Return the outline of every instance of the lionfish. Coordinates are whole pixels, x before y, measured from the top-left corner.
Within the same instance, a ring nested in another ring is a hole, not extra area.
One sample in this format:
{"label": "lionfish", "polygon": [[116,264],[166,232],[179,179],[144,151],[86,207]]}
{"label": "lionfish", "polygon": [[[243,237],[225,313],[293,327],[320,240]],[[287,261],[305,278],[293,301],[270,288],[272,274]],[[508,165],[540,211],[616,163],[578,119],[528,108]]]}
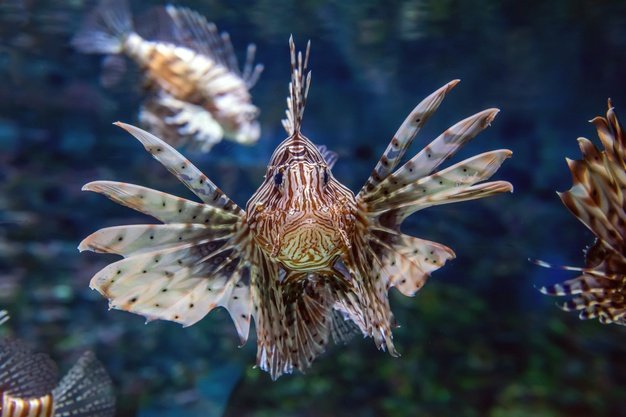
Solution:
{"label": "lionfish", "polygon": [[388,300],[388,290],[393,287],[410,297],[422,287],[431,273],[455,256],[452,250],[444,245],[400,233],[400,225],[408,215],[430,206],[480,198],[512,190],[511,184],[503,181],[485,182],[511,154],[510,150],[497,150],[478,155],[437,172],[439,165],[490,124],[499,110],[487,109],[452,126],[396,171],[399,163],[413,139],[458,80],[447,83],[416,106],[398,130],[363,188],[356,196],[333,176],[331,169],[337,155],[315,146],[300,130],[311,79],[308,69],[310,41],[303,59],[290,38],[292,72],[284,126],[289,136],[274,150],[262,184],[242,210],[187,159],[153,135],[129,124],[115,123],[137,138],[147,151],[202,200],[202,204],[140,186],[108,181],[86,183],[83,189],[100,193],[115,201],[158,219],[165,224],[119,226],[102,229],[84,239],[78,249],[122,255],[126,258],[109,265],[93,276],[90,286],[109,299],[110,307],[144,315],[148,320],[163,319],[191,326],[217,307],[226,307],[235,325],[242,344],[247,340],[252,319],[255,323],[257,338],[257,364],[275,379],[296,369],[303,371],[324,351],[331,338],[340,343],[356,331],[373,338],[377,347],[398,357],[392,338],[393,317]]}
{"label": "lionfish", "polygon": [[[0,342],[0,393],[2,397],[0,407],[1,417],[113,417],[115,409],[115,401],[110,378],[102,366],[90,351],[83,354],[57,386],[58,374],[56,365],[46,354],[32,352],[22,341],[6,339]],[[8,314],[3,316],[8,320]]]}
{"label": "lionfish", "polygon": [[[563,203],[595,236],[595,242],[586,250],[584,268],[566,266],[559,268],[581,272],[579,276],[561,283],[538,288],[543,294],[558,296],[574,296],[570,300],[559,306],[566,311],[578,311],[580,319],[591,319],[598,318],[601,323],[614,323],[626,326],[626,236],[625,232],[626,210],[626,135],[622,129],[609,99],[606,118],[597,116],[592,121],[604,149],[600,150],[589,139],[579,137],[578,142],[583,156],[582,160],[566,160],[573,178],[573,186],[566,192],[558,193]],[[543,261],[535,261],[540,265],[548,267],[553,266]]]}
{"label": "lionfish", "polygon": [[249,91],[256,83],[263,69],[261,64],[254,65],[255,45],[249,44],[243,72],[241,71],[229,37],[227,33],[219,34],[215,25],[194,11],[182,7],[166,6],[165,11],[170,21],[172,42],[146,40],[134,30],[130,12],[125,0],[103,0],[86,20],[72,42],[75,47],[84,53],[124,54],[136,62],[146,77],[146,89],[150,92],[140,111],[140,120],[144,126],[169,140],[175,146],[190,144],[206,152],[224,138],[246,145],[256,144],[260,135],[260,126],[257,120],[259,109],[252,103]]}

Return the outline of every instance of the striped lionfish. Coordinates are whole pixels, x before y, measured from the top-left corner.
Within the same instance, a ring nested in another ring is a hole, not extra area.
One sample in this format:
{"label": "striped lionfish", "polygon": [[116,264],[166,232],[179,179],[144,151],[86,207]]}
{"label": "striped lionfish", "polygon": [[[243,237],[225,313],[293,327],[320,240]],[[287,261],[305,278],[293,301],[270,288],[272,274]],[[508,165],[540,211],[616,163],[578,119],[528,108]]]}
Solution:
{"label": "striped lionfish", "polygon": [[[542,293],[557,296],[574,296],[560,307],[567,311],[579,311],[580,319],[589,319],[598,318],[601,323],[613,323],[626,325],[626,247],[624,227],[626,219],[626,136],[619,123],[610,100],[606,117],[597,117],[592,120],[604,149],[600,150],[587,138],[578,138],[583,160],[566,160],[573,177],[573,185],[570,190],[559,194],[563,203],[596,237],[594,244],[586,250],[584,267],[560,267],[564,269],[581,272],[579,276],[562,283],[539,288]],[[553,266],[537,260],[540,265],[549,267]]]}
{"label": "striped lionfish", "polygon": [[113,393],[111,380],[102,366],[91,352],[84,353],[57,386],[57,366],[47,355],[33,352],[21,341],[5,339],[0,342],[0,393],[2,397],[0,407],[1,417],[113,417],[115,409],[115,399]]}
{"label": "striped lionfish", "polygon": [[218,34],[216,26],[194,11],[182,7],[166,6],[165,11],[171,21],[174,42],[149,41],[140,36],[134,29],[128,5],[122,0],[103,0],[85,22],[82,28],[73,39],[74,46],[85,53],[125,54],[138,64],[145,76],[148,89],[151,93],[140,111],[140,120],[147,128],[168,139],[175,146],[191,143],[206,152],[223,138],[251,146],[259,140],[260,128],[257,118],[260,110],[251,103],[250,90],[256,83],[263,68],[261,64],[254,66],[255,45],[249,45],[243,72],[239,67],[228,33]]}
{"label": "striped lionfish", "polygon": [[508,149],[488,152],[463,161],[438,172],[436,168],[492,122],[498,110],[489,108],[452,126],[399,169],[395,170],[414,137],[458,80],[446,84],[417,105],[399,129],[357,197],[334,177],[331,171],[336,155],[318,148],[300,132],[311,77],[307,71],[310,43],[303,58],[290,38],[292,72],[284,126],[290,136],[274,150],[263,182],[243,210],[183,156],[153,135],[131,125],[115,123],[133,135],[160,162],[203,201],[198,203],[140,186],[110,181],[97,181],[85,185],[83,189],[100,193],[115,201],[156,218],[165,224],[120,226],[102,229],[84,239],[78,249],[119,254],[126,258],[101,269],[92,279],[91,286],[110,300],[110,307],[142,314],[149,320],[161,318],[192,326],[217,306],[228,309],[243,345],[248,338],[251,319],[255,321],[257,336],[257,364],[275,379],[282,374],[309,367],[317,355],[324,351],[330,339],[344,342],[353,330],[373,338],[377,347],[398,356],[392,340],[393,317],[387,295],[391,286],[410,297],[423,286],[430,273],[455,256],[449,247],[400,233],[402,220],[414,212],[430,206],[480,198],[513,190],[508,181],[482,182],[492,176],[511,153]]}

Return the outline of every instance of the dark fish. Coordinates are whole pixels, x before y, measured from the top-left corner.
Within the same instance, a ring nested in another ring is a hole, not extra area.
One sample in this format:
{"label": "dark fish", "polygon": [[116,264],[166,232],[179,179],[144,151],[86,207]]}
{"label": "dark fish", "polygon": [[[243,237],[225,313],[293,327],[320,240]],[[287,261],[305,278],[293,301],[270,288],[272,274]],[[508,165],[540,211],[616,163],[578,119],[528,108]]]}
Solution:
{"label": "dark fish", "polygon": [[[583,138],[577,139],[583,156],[582,160],[566,160],[572,174],[573,184],[570,190],[559,194],[563,203],[596,237],[595,242],[586,250],[584,267],[558,267],[563,269],[580,272],[579,276],[561,283],[540,288],[541,293],[557,296],[574,296],[559,307],[567,311],[578,311],[580,319],[591,319],[598,318],[600,322],[626,325],[626,245],[625,241],[626,201],[624,194],[626,187],[626,138],[609,99],[606,118],[596,117],[591,121],[597,130],[603,149],[598,149],[590,140]],[[553,267],[542,261],[534,261],[542,266]]]}
{"label": "dark fish", "polygon": [[91,286],[110,300],[110,307],[142,314],[149,319],[165,319],[191,326],[217,306],[228,309],[243,344],[247,339],[252,318],[257,332],[257,364],[275,379],[284,373],[306,369],[325,348],[331,337],[342,342],[355,327],[365,336],[373,337],[378,348],[397,356],[392,340],[393,317],[386,293],[393,286],[409,297],[422,287],[430,274],[455,255],[449,247],[400,233],[400,225],[407,216],[426,207],[486,197],[513,189],[507,181],[485,182],[512,153],[508,150],[491,151],[465,160],[438,172],[436,168],[492,122],[498,109],[485,110],[448,129],[403,166],[395,170],[414,137],[457,81],[452,81],[429,96],[413,110],[397,132],[364,187],[356,196],[332,176],[331,168],[337,156],[317,147],[300,132],[311,77],[307,70],[309,46],[303,59],[290,39],[292,75],[285,126],[289,137],[274,150],[263,182],[243,210],[184,157],[156,137],[131,125],[116,123],[136,137],[150,153],[203,201],[198,203],[136,185],[106,181],[89,182],[83,189],[98,192],[117,202],[159,219],[164,225],[136,225],[105,228],[85,238],[78,249],[119,254],[127,258],[107,266],[92,278]]}
{"label": "dark fish", "polygon": [[172,42],[146,40],[134,30],[130,12],[124,0],[103,0],[73,39],[74,47],[86,53],[123,54],[134,60],[144,73],[147,85],[151,91],[140,112],[140,120],[149,129],[167,138],[175,146],[189,143],[206,151],[224,138],[250,146],[258,141],[261,129],[257,120],[259,109],[252,104],[249,91],[257,81],[263,67],[253,64],[256,47],[249,44],[243,72],[241,71],[228,34],[219,34],[216,26],[194,11],[182,7],[168,6],[164,9],[171,22],[173,35]]}
{"label": "dark fish", "polygon": [[55,363],[46,355],[33,352],[21,342],[16,340],[2,340],[0,344],[0,393],[2,397],[0,408],[2,417],[110,417],[114,415],[115,402],[110,379],[102,366],[91,352],[85,352],[57,386],[58,374]]}

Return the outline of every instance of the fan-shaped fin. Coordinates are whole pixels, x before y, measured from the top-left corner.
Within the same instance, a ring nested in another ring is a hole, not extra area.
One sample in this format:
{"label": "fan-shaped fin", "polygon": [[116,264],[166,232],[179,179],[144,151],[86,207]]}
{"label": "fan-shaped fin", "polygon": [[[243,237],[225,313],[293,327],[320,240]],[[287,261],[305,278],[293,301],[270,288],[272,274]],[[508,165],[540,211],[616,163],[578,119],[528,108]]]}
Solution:
{"label": "fan-shaped fin", "polygon": [[135,254],[123,260],[110,264],[92,278],[91,286],[109,299],[111,308],[126,310],[146,316],[147,320],[160,319],[173,321],[189,326],[197,322],[214,308],[220,306],[226,308],[234,321],[242,343],[247,339],[250,320],[250,297],[246,263],[239,251],[239,247],[233,245],[234,233],[225,234],[223,230],[217,230],[215,235],[208,229],[205,235],[184,241],[177,246],[144,253]]}
{"label": "fan-shaped fin", "polygon": [[380,239],[375,240],[380,245],[382,256],[381,279],[386,282],[388,288],[395,287],[403,294],[407,296],[412,296],[421,289],[432,272],[440,268],[450,259],[454,259],[455,255],[451,249],[441,244],[398,233],[389,236],[389,244]]}
{"label": "fan-shaped fin", "polygon": [[105,369],[98,361],[93,353],[85,352],[53,392],[54,416],[91,417],[113,417],[115,410],[115,398],[111,381]]}
{"label": "fan-shaped fin", "polygon": [[35,397],[40,397],[50,393],[55,386],[58,380],[58,374],[56,365],[47,355],[40,353],[33,353],[31,349],[23,342],[19,340],[5,339],[0,342],[0,393],[7,393],[14,397],[28,398]]}

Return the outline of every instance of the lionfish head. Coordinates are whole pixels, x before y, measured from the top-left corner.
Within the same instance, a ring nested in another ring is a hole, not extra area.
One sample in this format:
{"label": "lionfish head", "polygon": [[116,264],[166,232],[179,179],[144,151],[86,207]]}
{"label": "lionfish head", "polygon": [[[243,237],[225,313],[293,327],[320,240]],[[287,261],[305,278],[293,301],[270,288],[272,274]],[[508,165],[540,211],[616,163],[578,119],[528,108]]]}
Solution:
{"label": "lionfish head", "polygon": [[[268,166],[263,184],[248,202],[247,211],[248,222],[256,242],[268,256],[292,270],[309,271],[322,269],[331,265],[337,257],[350,246],[349,237],[351,233],[354,195],[333,178],[330,167],[317,147],[300,132],[300,124],[311,74],[304,79],[303,74],[306,67],[300,54],[296,66],[295,47],[291,39],[292,65],[292,80],[288,102],[287,120],[283,121],[290,136],[277,147]],[[305,62],[308,58],[308,47]]]}

